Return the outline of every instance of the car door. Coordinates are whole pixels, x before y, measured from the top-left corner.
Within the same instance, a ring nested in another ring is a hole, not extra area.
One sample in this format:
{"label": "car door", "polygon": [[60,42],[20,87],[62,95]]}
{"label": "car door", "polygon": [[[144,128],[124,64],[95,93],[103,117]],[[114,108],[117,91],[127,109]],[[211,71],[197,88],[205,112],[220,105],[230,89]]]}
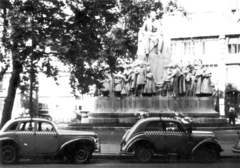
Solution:
{"label": "car door", "polygon": [[34,122],[32,121],[25,121],[21,122],[18,128],[15,133],[15,138],[18,143],[20,147],[19,150],[20,150],[19,152],[25,155],[28,154],[32,154],[34,151]]}
{"label": "car door", "polygon": [[151,142],[153,142],[154,146],[155,146],[155,150],[159,153],[165,153],[166,151],[166,144],[165,144],[166,142],[164,141],[165,137],[164,133],[164,129],[162,121],[151,121],[153,122],[149,122],[146,127],[145,132],[145,133]]}
{"label": "car door", "polygon": [[170,153],[178,153],[183,151],[187,148],[189,135],[188,134],[182,127],[178,122],[166,121],[164,121],[163,124],[165,130],[164,137],[164,142],[165,147],[169,154]]}
{"label": "car door", "polygon": [[49,154],[57,152],[59,148],[58,137],[57,131],[56,130],[52,124],[53,123],[42,121],[36,121],[36,126],[35,143],[35,153],[38,154]]}

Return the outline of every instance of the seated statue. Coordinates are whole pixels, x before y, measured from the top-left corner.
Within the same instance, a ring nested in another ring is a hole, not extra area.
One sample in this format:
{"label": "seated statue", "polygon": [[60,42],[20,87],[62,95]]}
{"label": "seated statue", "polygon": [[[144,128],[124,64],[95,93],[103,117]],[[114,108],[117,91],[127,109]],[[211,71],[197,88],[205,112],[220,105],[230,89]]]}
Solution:
{"label": "seated statue", "polygon": [[155,48],[158,51],[153,53],[159,54],[162,53],[163,39],[162,29],[160,20],[156,19],[156,12],[152,11],[151,10],[150,16],[144,23],[142,28],[140,28],[139,41],[143,41],[144,47],[144,52],[147,57]]}

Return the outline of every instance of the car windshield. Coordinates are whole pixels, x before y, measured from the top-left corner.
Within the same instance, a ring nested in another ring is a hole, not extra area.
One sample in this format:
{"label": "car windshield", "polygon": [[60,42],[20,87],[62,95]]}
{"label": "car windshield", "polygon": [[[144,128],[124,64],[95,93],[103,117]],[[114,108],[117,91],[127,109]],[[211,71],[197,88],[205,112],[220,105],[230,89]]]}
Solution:
{"label": "car windshield", "polygon": [[135,130],[135,129],[139,124],[141,120],[142,119],[138,120],[130,130],[131,132],[131,130]]}
{"label": "car windshield", "polygon": [[58,127],[53,121],[52,123],[54,127],[55,127],[56,131],[60,129]]}
{"label": "car windshield", "polygon": [[14,120],[10,120],[2,127],[1,131],[7,130],[6,129],[13,121]]}

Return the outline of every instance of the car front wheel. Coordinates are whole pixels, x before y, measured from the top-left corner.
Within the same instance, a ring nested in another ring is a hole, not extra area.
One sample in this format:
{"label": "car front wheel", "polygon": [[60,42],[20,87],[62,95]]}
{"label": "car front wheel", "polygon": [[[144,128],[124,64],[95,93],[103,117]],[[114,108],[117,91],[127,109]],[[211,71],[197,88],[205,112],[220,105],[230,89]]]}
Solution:
{"label": "car front wheel", "polygon": [[210,149],[204,148],[197,150],[193,156],[193,160],[197,162],[212,163],[217,162],[219,158],[220,154],[219,151],[213,148],[208,148]]}
{"label": "car front wheel", "polygon": [[16,162],[17,158],[17,152],[15,148],[16,147],[14,147],[10,145],[4,145],[6,146],[2,146],[0,150],[1,151],[0,155],[1,159],[1,162],[5,164],[10,164]]}
{"label": "car front wheel", "polygon": [[135,156],[138,161],[142,163],[146,163],[150,161],[152,158],[152,151],[150,147],[146,146],[138,146],[135,151]]}
{"label": "car front wheel", "polygon": [[82,146],[78,147],[75,151],[75,162],[78,163],[84,163],[88,162],[91,156],[91,154],[89,148],[86,146]]}

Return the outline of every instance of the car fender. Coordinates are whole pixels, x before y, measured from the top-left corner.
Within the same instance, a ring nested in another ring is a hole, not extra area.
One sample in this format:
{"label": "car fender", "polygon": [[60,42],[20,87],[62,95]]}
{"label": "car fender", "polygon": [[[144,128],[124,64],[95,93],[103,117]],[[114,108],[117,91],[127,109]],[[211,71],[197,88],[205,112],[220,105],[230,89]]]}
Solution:
{"label": "car fender", "polygon": [[220,143],[215,139],[214,139],[209,138],[205,139],[199,143],[192,149],[191,154],[192,154],[201,146],[208,143],[211,143],[216,145],[220,152],[224,151],[223,150],[221,147]]}
{"label": "car fender", "polygon": [[61,144],[60,151],[62,151],[69,145],[76,142],[81,141],[86,141],[90,142],[93,147],[95,144],[94,138],[90,137],[79,137],[81,138],[76,138],[66,142],[62,145]]}
{"label": "car fender", "polygon": [[3,142],[6,141],[11,141],[17,146],[15,147],[19,147],[19,143],[18,145],[17,141],[10,137],[2,137],[4,138],[0,138],[0,144],[1,146]]}
{"label": "car fender", "polygon": [[128,152],[130,148],[134,145],[135,145],[136,142],[143,140],[147,141],[151,144],[154,145],[154,144],[150,139],[146,137],[146,134],[142,133],[140,134],[138,134],[129,140],[127,144],[125,145],[126,147],[126,151]]}

